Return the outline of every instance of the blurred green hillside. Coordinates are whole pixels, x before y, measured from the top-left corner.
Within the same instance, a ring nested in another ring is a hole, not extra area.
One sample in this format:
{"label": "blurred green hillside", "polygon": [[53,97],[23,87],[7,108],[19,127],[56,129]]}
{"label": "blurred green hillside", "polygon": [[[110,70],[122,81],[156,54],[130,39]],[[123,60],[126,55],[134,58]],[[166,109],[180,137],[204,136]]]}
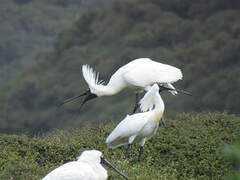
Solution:
{"label": "blurred green hillside", "polygon": [[[222,153],[224,145],[231,144],[236,141],[239,135],[240,127],[240,118],[235,116],[224,113],[203,113],[199,114],[182,114],[173,119],[169,119],[167,128],[159,128],[155,135],[144,145],[143,160],[139,163],[137,159],[139,144],[133,143],[129,152],[131,156],[128,161],[124,159],[125,147],[109,150],[104,142],[107,136],[112,131],[116,124],[107,122],[101,124],[97,126],[87,126],[84,130],[74,129],[66,131],[56,130],[43,136],[31,138],[25,135],[0,135],[0,179],[10,179],[11,175],[15,179],[22,180],[29,179],[34,180],[38,180],[47,174],[48,172],[64,163],[74,160],[79,156],[82,151],[89,149],[97,149],[102,151],[108,160],[127,175],[133,180],[155,180],[159,179],[164,180],[189,180],[221,180],[235,167],[232,163],[240,161],[234,157],[239,157],[238,149],[228,146],[223,150],[228,156],[233,158],[225,158]],[[107,168],[110,180],[122,179],[123,178]],[[235,149],[235,154],[230,152]]]}
{"label": "blurred green hillside", "polygon": [[56,128],[82,127],[86,124],[107,121],[120,121],[126,114],[131,112],[135,101],[133,91],[126,90],[115,96],[109,97],[103,97],[88,103],[79,114],[80,100],[57,109],[57,105],[65,99],[79,93],[87,88],[81,73],[81,64],[89,64],[100,73],[100,78],[107,81],[112,73],[119,67],[136,58],[143,57],[148,57],[160,62],[171,64],[182,69],[184,76],[183,81],[175,83],[176,87],[186,89],[193,93],[192,97],[182,95],[172,96],[167,93],[162,94],[166,107],[165,116],[167,118],[181,112],[221,111],[226,110],[232,113],[239,114],[240,101],[238,101],[240,85],[240,50],[240,5],[239,1],[211,0],[194,1],[186,0],[181,1],[177,0],[152,0],[146,1],[140,0],[132,1],[116,1],[98,9],[92,9],[82,14],[76,22],[60,32],[54,42],[54,48],[42,53],[23,64],[24,70],[0,89],[0,132],[9,133],[15,133],[28,132],[32,134]]}
{"label": "blurred green hillside", "polygon": [[56,38],[56,34],[63,30],[66,27],[70,25],[83,13],[90,9],[102,6],[102,5],[109,0],[90,0],[86,1],[82,0],[50,0],[52,1],[44,0],[39,1],[29,0],[2,0],[0,8],[0,84],[5,83],[5,81],[14,76],[21,68],[21,60],[27,61],[25,60],[32,61],[31,60],[35,54],[40,52],[44,49],[52,47],[52,41]]}

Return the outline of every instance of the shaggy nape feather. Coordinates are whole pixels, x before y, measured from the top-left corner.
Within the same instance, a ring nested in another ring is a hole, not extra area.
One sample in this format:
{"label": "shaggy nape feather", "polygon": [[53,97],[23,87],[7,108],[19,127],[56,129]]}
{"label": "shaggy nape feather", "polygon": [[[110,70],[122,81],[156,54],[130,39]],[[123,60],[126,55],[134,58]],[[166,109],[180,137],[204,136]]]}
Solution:
{"label": "shaggy nape feather", "polygon": [[99,73],[94,71],[93,68],[92,68],[88,65],[84,65],[83,64],[82,69],[83,76],[85,80],[91,89],[91,87],[94,87],[98,85],[101,85],[105,82],[102,80],[99,81],[98,78],[99,80]]}

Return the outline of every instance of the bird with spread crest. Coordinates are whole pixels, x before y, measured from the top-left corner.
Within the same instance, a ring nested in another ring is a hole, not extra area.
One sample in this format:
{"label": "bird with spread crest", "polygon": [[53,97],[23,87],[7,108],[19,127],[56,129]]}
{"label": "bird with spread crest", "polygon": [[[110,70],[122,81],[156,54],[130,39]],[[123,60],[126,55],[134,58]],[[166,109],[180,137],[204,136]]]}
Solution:
{"label": "bird with spread crest", "polygon": [[154,61],[148,58],[140,58],[136,59],[121,67],[112,75],[107,85],[104,85],[104,81],[100,80],[99,82],[99,73],[97,73],[88,65],[82,65],[82,73],[84,78],[88,85],[89,89],[79,95],[73,97],[65,100],[61,105],[83,96],[86,96],[81,105],[80,110],[86,102],[90,100],[98,97],[115,95],[125,88],[130,88],[135,90],[136,94],[136,100],[133,112],[134,114],[138,108],[139,93],[143,91],[148,91],[149,87],[151,87],[154,83],[161,84],[170,92],[175,95],[179,92],[189,95],[191,95],[189,92],[182,90],[174,88],[173,83],[179,80],[183,77],[181,70],[173,66]]}

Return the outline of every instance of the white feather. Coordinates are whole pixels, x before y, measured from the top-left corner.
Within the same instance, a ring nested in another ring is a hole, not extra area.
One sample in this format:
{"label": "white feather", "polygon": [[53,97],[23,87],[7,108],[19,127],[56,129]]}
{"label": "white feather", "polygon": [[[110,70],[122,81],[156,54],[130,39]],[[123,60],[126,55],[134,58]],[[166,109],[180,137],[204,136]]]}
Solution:
{"label": "white feather", "polygon": [[139,134],[145,125],[148,121],[150,115],[147,111],[146,113],[139,113],[131,115],[127,115],[117,126],[106,139],[107,146],[110,148],[115,148],[129,143],[129,138],[132,136]]}
{"label": "white feather", "polygon": [[[116,94],[125,88],[129,87],[136,88],[141,90],[145,89],[149,86],[153,85],[154,83],[163,84],[167,86],[168,84],[173,83],[179,80],[183,77],[181,70],[173,66],[157,62],[152,60],[148,58],[140,58],[132,61],[118,69],[111,77],[107,85],[103,85],[103,81],[99,80],[99,73],[97,73],[88,65],[83,65],[82,70],[83,76],[89,87],[92,93],[96,94],[98,96],[108,96]],[[176,94],[175,90],[170,92],[173,94]]]}
{"label": "white feather", "polygon": [[158,94],[159,88],[157,84],[154,84],[145,94],[143,98],[140,100],[139,105],[140,103],[140,108],[142,112],[145,112],[149,110],[152,110],[154,106],[154,101],[156,91]]}
{"label": "white feather", "polygon": [[152,60],[148,58],[141,58],[133,61],[124,66],[120,69],[118,70],[122,70],[124,75],[123,75],[125,80],[130,84],[135,86],[144,88],[145,87],[153,84],[156,83],[160,84],[161,83],[173,83],[179,80],[183,77],[181,70],[173,66],[157,62]]}
{"label": "white feather", "polygon": [[100,151],[94,150],[87,150],[82,153],[80,157],[76,158],[79,160],[75,161],[72,161],[64,164],[55,169],[46,175],[42,180],[77,180],[81,179],[82,180],[106,180],[108,175],[107,176],[107,172],[104,168],[100,163],[100,159],[102,154]]}
{"label": "white feather", "polygon": [[98,78],[99,80],[99,73],[97,73],[88,65],[84,65],[83,64],[82,69],[83,76],[85,80],[90,87],[95,87],[104,83],[104,81],[102,80],[99,81]]}
{"label": "white feather", "polygon": [[132,115],[127,115],[116,127],[107,138],[106,141],[108,147],[110,148],[114,148],[127,144],[131,144],[136,138],[136,141],[140,142],[140,145],[143,146],[146,140],[152,137],[155,133],[158,128],[159,124],[159,122],[163,114],[164,110],[164,103],[159,93],[159,88],[157,84],[154,84],[149,90],[143,98],[142,97],[141,103],[143,109],[147,109],[154,106],[154,109],[150,111],[146,112],[137,113]]}

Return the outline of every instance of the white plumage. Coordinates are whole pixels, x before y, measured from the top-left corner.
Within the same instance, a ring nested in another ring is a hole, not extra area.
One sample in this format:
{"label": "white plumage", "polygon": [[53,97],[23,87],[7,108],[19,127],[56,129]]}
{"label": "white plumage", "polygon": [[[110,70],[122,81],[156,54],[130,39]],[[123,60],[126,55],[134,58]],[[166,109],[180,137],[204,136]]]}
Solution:
{"label": "white plumage", "polygon": [[[87,83],[89,87],[91,92],[99,97],[102,96],[108,96],[113,95],[119,92],[123,89],[128,87],[132,88],[148,90],[149,86],[153,85],[154,83],[163,84],[168,87],[172,89],[176,89],[170,84],[182,79],[182,74],[181,70],[177,68],[170,65],[165,64],[154,61],[148,58],[140,58],[135,60],[134,60],[118,69],[111,77],[109,82],[107,85],[103,85],[102,81],[98,81],[99,73],[94,72],[90,66],[86,65],[82,65],[82,71],[84,78]],[[177,91],[170,91],[173,95],[177,94]]]}
{"label": "white plumage", "polygon": [[97,150],[86,150],[78,157],[76,161],[69,162],[60,166],[52,171],[43,178],[42,180],[106,180],[108,176],[107,172],[101,164],[101,158],[103,158],[103,156],[101,152]]}
{"label": "white plumage", "polygon": [[183,90],[177,89],[171,84],[179,80],[183,77],[181,70],[177,68],[170,65],[165,64],[154,61],[148,58],[140,58],[132,61],[118,69],[111,77],[107,85],[105,85],[101,79],[99,82],[99,73],[97,73],[88,65],[83,65],[82,70],[83,76],[89,87],[86,91],[81,94],[68,99],[64,101],[61,105],[68,102],[78,98],[82,96],[86,96],[81,105],[80,108],[88,101],[95,98],[103,96],[110,96],[118,93],[122,90],[126,88],[130,88],[135,89],[136,95],[136,101],[133,113],[137,110],[138,106],[138,100],[139,102],[138,96],[139,92],[143,91],[148,91],[151,86],[155,83],[162,86],[163,85],[170,92],[175,95],[179,92],[190,95],[191,94]]}
{"label": "white plumage", "polygon": [[145,141],[152,137],[158,129],[159,123],[164,111],[164,103],[159,93],[159,88],[157,84],[154,84],[144,96],[141,100],[140,103],[140,107],[143,112],[134,114],[132,115],[127,115],[117,126],[108,137],[107,136],[106,142],[109,148],[114,148],[127,144],[131,145],[130,144],[135,140],[140,143],[139,161],[142,151],[142,149],[145,143]]}

